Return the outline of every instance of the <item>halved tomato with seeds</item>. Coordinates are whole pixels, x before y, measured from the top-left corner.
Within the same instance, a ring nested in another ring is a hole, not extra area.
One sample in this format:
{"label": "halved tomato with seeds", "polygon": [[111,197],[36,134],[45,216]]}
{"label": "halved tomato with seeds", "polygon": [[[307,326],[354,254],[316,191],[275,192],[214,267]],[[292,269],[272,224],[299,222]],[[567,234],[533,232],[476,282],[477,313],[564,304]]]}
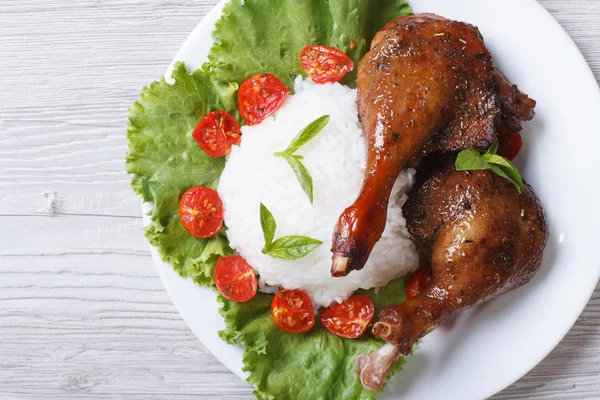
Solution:
{"label": "halved tomato with seeds", "polygon": [[312,302],[308,295],[304,292],[299,290],[280,290],[275,296],[272,302],[271,309],[271,313],[274,321],[280,329],[290,333],[300,333],[310,330],[314,325],[315,320],[314,315],[314,310]]}
{"label": "halved tomato with seeds", "polygon": [[204,152],[213,157],[221,157],[226,155],[230,152],[233,145],[237,145],[240,141],[242,132],[238,123],[227,111],[219,110],[207,114],[198,124],[194,130],[193,137]]}
{"label": "halved tomato with seeds", "polygon": [[299,60],[303,69],[314,82],[320,84],[330,82],[336,82],[342,79],[346,74],[354,69],[354,64],[351,58],[339,49],[333,47],[318,45],[311,45],[303,48],[300,53]]}
{"label": "halved tomato with seeds", "polygon": [[258,286],[257,279],[252,268],[244,258],[238,255],[222,257],[216,263],[214,274],[214,280],[218,290],[224,297],[232,301],[239,302],[245,302],[250,300],[256,295]]}
{"label": "halved tomato with seeds", "polygon": [[369,297],[365,295],[356,295],[341,303],[338,303],[328,308],[321,316],[320,320],[324,327],[339,337],[355,339],[363,335],[374,316],[374,307],[373,303]]}
{"label": "halved tomato with seeds", "polygon": [[200,238],[206,238],[214,236],[223,225],[223,207],[221,199],[216,191],[207,187],[197,186],[186,191],[182,196],[180,200],[180,219],[182,224],[187,231],[194,236]]}
{"label": "halved tomato with seeds", "polygon": [[240,86],[238,94],[238,104],[241,115],[247,125],[254,125],[259,123],[279,109],[291,91],[274,75],[267,73],[255,75],[249,78]]}

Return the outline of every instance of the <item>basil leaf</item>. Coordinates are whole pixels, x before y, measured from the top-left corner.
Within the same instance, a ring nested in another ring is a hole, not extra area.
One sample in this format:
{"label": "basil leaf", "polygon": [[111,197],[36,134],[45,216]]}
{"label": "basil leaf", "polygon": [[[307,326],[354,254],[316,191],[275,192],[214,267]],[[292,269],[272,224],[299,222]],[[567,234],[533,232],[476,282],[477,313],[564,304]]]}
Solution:
{"label": "basil leaf", "polygon": [[319,132],[323,130],[328,123],[330,119],[330,115],[324,115],[319,118],[315,120],[308,125],[298,133],[298,134],[292,141],[288,147],[284,152],[289,154],[293,154],[305,144],[315,137]]}
{"label": "basil leaf", "polygon": [[521,193],[523,184],[522,178],[517,168],[507,159],[496,154],[498,147],[498,141],[496,140],[485,154],[481,155],[479,151],[474,148],[470,148],[462,151],[458,154],[455,164],[456,170],[460,171],[469,170],[483,170],[488,169],[500,176],[512,182],[519,193]]}
{"label": "basil leaf", "polygon": [[482,156],[479,151],[474,148],[469,148],[462,151],[458,154],[455,164],[456,170],[460,171],[469,170],[484,170],[489,168],[489,164]]}
{"label": "basil leaf", "polygon": [[[285,154],[289,154],[284,151],[282,152],[277,152],[273,153],[274,156],[279,157],[284,157]],[[294,158],[299,161],[304,159],[304,157],[300,155],[290,155]]]}
{"label": "basil leaf", "polygon": [[518,171],[514,166],[511,168],[496,164],[490,164],[490,170],[500,176],[511,181],[519,193],[521,193],[523,184],[522,179]]}
{"label": "basil leaf", "polygon": [[495,140],[494,142],[488,150],[484,155],[484,156],[495,155],[497,154],[498,144],[498,140]]}
{"label": "basil leaf", "polygon": [[317,135],[328,123],[330,119],[330,115],[325,115],[312,122],[303,129],[300,132],[292,141],[286,150],[273,153],[275,156],[284,158],[288,163],[294,172],[299,183],[308,197],[311,204],[313,204],[313,182],[312,177],[301,161],[305,157],[292,154]]}
{"label": "basil leaf", "polygon": [[273,241],[276,229],[276,222],[271,212],[261,202],[260,207],[260,220],[264,238],[265,242],[265,245],[262,250],[263,254],[267,252],[266,251],[272,243]]}
{"label": "basil leaf", "polygon": [[509,168],[514,168],[516,169],[512,163],[507,159],[501,156],[497,155],[487,155],[487,154],[482,157],[490,164],[494,164],[503,166]]}
{"label": "basil leaf", "polygon": [[[518,170],[511,161],[503,157],[493,154],[495,155],[484,155],[484,157],[490,165],[491,170],[499,175],[504,177],[512,182],[520,194],[522,189],[523,184],[522,179]],[[501,169],[502,174],[496,171]]]}
{"label": "basil leaf", "polygon": [[286,236],[278,239],[271,245],[266,254],[274,258],[282,260],[295,260],[303,257],[307,255],[315,249],[319,247],[323,242],[306,236]]}
{"label": "basil leaf", "polygon": [[277,226],[273,215],[262,202],[260,205],[260,215],[261,225],[265,241],[265,245],[262,250],[262,253],[281,260],[295,260],[305,256],[322,244],[323,242],[306,236],[287,236],[277,239],[274,243],[273,240]]}
{"label": "basil leaf", "polygon": [[312,177],[306,168],[299,159],[293,156],[286,152],[281,153],[275,154],[285,159],[290,166],[294,172],[299,183],[300,183],[301,187],[308,197],[311,204],[313,204],[313,182]]}

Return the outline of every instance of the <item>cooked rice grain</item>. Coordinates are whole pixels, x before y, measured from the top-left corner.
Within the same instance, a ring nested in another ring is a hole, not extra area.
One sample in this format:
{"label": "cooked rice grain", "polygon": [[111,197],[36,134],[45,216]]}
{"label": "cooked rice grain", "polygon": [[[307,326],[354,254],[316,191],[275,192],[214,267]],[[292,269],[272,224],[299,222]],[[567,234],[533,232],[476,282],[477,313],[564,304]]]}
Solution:
{"label": "cooked rice grain", "polygon": [[[418,258],[407,231],[401,209],[414,176],[414,170],[401,172],[394,188],[388,211],[386,230],[374,249],[365,268],[351,273],[345,278],[330,277],[332,231],[341,212],[354,201],[360,191],[366,160],[366,144],[358,119],[356,103],[356,91],[338,83],[318,85],[298,77],[295,83],[295,93],[276,114],[258,125],[242,127],[242,144],[233,148],[221,177],[218,191],[224,203],[228,238],[231,246],[249,262],[260,275],[260,288],[264,291],[273,291],[280,288],[305,290],[313,300],[315,307],[326,306],[335,301],[341,301],[360,288],[382,287],[395,278],[409,273],[417,266]],[[281,261],[262,254],[264,242],[259,215],[259,206],[262,201],[273,214],[277,223],[275,239],[287,235],[304,235],[324,241],[321,246],[306,257],[293,261]],[[296,153],[304,156],[303,162],[313,177],[314,201],[312,205],[301,188],[292,170],[284,159],[273,156],[274,152],[284,150],[299,131],[311,122],[325,113],[331,116],[329,124],[312,140]]]}

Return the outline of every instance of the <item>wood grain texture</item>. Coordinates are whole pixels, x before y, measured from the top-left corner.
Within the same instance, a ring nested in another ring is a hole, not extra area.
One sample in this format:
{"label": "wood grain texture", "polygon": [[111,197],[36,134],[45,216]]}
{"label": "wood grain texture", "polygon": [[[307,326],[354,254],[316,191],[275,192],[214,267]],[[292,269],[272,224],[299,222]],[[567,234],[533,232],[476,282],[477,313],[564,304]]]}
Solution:
{"label": "wood grain texture", "polygon": [[[0,399],[182,399],[192,398],[251,399],[251,389],[215,360],[187,328],[172,305],[154,269],[142,231],[139,202],[129,188],[129,179],[124,171],[126,112],[143,86],[162,74],[181,43],[217,0],[28,0],[22,1],[0,0],[0,86],[3,90],[0,111]],[[600,397],[600,288],[569,334],[549,356],[521,380],[493,398],[498,399],[579,399]],[[559,20],[581,49],[599,80],[600,72],[600,0],[542,0],[542,4]]]}

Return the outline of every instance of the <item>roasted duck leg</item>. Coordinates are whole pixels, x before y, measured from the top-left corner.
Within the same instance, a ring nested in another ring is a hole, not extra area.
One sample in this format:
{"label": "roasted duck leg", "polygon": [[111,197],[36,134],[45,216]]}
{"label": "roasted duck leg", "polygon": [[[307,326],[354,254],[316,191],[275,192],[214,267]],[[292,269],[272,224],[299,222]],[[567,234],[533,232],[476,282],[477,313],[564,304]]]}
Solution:
{"label": "roasted duck leg", "polygon": [[488,170],[459,172],[452,167],[447,167],[420,181],[410,194],[405,209],[408,227],[416,246],[422,265],[431,265],[432,275],[427,286],[416,297],[381,311],[372,333],[391,344],[372,354],[358,357],[356,367],[365,387],[375,390],[383,385],[387,371],[398,356],[408,354],[417,340],[433,330],[446,318],[454,313],[499,296],[528,282],[539,269],[548,234],[547,227],[542,208],[531,187],[525,184],[520,195],[510,182]]}
{"label": "roasted duck leg", "polygon": [[367,167],[360,196],[340,217],[333,233],[333,262],[331,272],[332,276],[344,276],[363,267],[385,227],[389,196],[399,172],[408,166],[415,166],[423,156],[434,151],[454,152],[473,146],[481,148],[489,147],[496,138],[496,126],[505,119],[512,129],[520,128],[520,121],[532,117],[535,103],[504,78],[495,68],[492,59],[477,28],[468,24],[449,20],[430,14],[420,14],[401,18],[388,24],[373,40],[372,48],[361,61],[358,71],[358,110],[368,146]]}

